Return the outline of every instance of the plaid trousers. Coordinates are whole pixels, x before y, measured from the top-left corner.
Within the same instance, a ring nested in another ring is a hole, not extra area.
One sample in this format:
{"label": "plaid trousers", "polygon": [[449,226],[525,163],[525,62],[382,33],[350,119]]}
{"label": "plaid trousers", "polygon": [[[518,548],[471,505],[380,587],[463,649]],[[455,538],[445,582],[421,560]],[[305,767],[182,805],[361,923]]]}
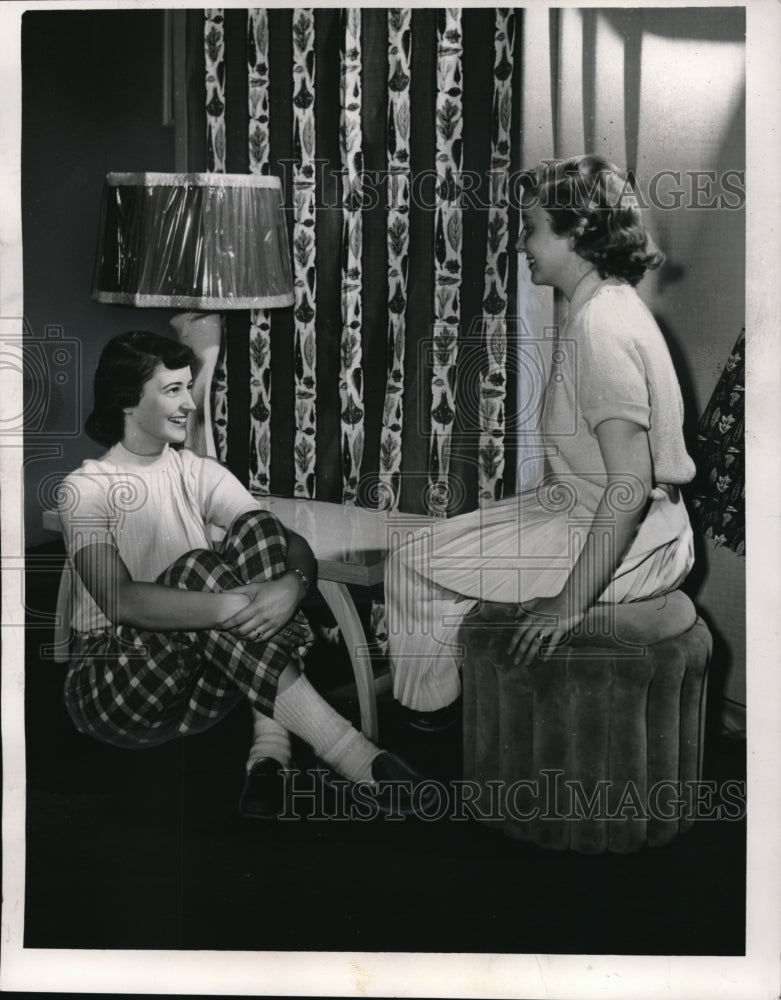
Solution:
{"label": "plaid trousers", "polygon": [[[272,717],[278,677],[291,660],[300,664],[300,654],[271,641],[242,639],[216,629],[169,632],[153,632],[120,625],[77,635],[64,690],[66,707],[78,730],[110,744],[126,747],[152,746],[180,736],[203,731],[221,719],[245,696],[259,712]],[[287,532],[275,516],[266,511],[252,511],[238,516],[217,550],[193,550],[177,558],[158,578],[157,583],[202,592],[218,592],[253,582],[273,580],[284,572],[287,547]],[[312,636],[301,610],[293,620],[305,626]]]}

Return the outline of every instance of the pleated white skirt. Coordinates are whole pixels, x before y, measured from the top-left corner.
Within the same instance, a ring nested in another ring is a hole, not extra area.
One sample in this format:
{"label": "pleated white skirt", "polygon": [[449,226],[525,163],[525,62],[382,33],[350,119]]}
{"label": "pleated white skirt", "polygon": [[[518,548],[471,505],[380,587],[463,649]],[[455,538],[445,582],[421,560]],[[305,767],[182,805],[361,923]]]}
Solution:
{"label": "pleated white skirt", "polygon": [[[418,711],[434,711],[454,701],[460,693],[460,659],[462,651],[455,639],[460,622],[479,600],[514,604],[560,593],[585,542],[595,512],[572,500],[571,490],[561,496],[560,510],[549,497],[544,504],[534,490],[420,529],[388,556],[385,569],[385,596],[389,646],[395,697],[403,704]],[[618,603],[648,598],[671,591],[680,585],[693,563],[693,537],[685,507],[676,490],[658,489],[631,545],[599,601]]]}

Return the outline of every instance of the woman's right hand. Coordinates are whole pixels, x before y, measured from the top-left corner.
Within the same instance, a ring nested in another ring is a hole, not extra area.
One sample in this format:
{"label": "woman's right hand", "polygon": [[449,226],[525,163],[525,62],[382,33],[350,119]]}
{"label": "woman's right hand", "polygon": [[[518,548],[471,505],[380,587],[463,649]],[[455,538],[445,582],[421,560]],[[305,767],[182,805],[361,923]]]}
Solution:
{"label": "woman's right hand", "polygon": [[236,588],[227,593],[241,596],[246,602],[238,613],[223,620],[220,626],[240,638],[245,638],[262,633],[263,637],[268,640],[274,636],[289,623],[296,611],[302,596],[300,579],[292,574],[284,574],[271,581],[256,582]]}
{"label": "woman's right hand", "polygon": [[[219,621],[224,622],[242,611],[250,603],[250,599],[248,595],[241,593],[224,592],[217,595]],[[221,624],[218,628],[224,628]]]}
{"label": "woman's right hand", "polygon": [[565,640],[569,632],[583,619],[585,612],[571,607],[572,603],[565,588],[560,594],[553,597],[535,599],[520,605],[521,618],[513,633],[506,653],[512,657],[515,665],[522,668],[527,666],[538,656],[544,661],[549,660],[557,647]]}
{"label": "woman's right hand", "polygon": [[[314,635],[309,625],[296,621],[285,614],[284,620],[278,623],[277,627],[272,626],[264,633],[262,641],[268,641],[272,639],[279,645],[291,650],[310,645],[314,640]],[[232,605],[232,615],[244,612],[245,616],[251,603],[252,584],[245,590],[227,592],[219,596],[231,599]],[[247,640],[255,640],[250,628],[245,624],[238,626],[234,624],[229,626],[230,616],[224,618],[218,628],[229,632],[237,638]],[[295,614],[295,605],[292,610]],[[263,587],[268,588],[266,583]]]}

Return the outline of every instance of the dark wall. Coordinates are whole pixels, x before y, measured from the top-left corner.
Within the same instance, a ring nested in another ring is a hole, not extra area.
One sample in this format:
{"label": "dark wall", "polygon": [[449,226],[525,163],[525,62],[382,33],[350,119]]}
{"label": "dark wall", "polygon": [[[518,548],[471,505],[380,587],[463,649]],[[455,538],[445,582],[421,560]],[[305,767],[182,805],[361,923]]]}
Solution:
{"label": "dark wall", "polygon": [[[67,379],[62,386],[51,384],[45,436],[28,435],[26,455],[25,506],[26,545],[53,539],[40,525],[40,509],[53,473],[70,471],[84,459],[102,451],[80,431],[91,404],[91,381],[100,348],[113,334],[138,327],[168,334],[171,311],[135,309],[97,304],[91,300],[91,279],[102,184],[108,171],[172,171],[174,167],[174,128],[163,125],[163,11],[26,11],[22,27],[22,198],[25,319],[34,338],[45,338],[47,327],[60,327],[71,359],[64,367]],[[43,352],[51,360],[51,346]]]}

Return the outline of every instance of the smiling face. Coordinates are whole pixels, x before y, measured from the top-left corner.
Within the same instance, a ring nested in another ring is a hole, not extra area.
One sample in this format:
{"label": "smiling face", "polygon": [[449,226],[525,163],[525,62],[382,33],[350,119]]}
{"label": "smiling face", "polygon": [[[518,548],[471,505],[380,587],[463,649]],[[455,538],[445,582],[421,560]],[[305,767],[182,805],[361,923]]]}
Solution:
{"label": "smiling face", "polygon": [[179,444],[185,442],[187,417],[196,408],[191,396],[192,376],[190,368],[172,370],[159,363],[150,378],[143,386],[140,400],[136,406],[124,410],[124,431],[121,443],[131,452],[141,455],[152,455],[161,453],[166,443]]}
{"label": "smiling face", "polygon": [[532,282],[537,285],[549,285],[567,293],[574,270],[580,271],[583,263],[572,248],[569,237],[556,235],[551,228],[551,218],[538,203],[523,209],[524,227],[515,249],[525,253],[530,269]]}

